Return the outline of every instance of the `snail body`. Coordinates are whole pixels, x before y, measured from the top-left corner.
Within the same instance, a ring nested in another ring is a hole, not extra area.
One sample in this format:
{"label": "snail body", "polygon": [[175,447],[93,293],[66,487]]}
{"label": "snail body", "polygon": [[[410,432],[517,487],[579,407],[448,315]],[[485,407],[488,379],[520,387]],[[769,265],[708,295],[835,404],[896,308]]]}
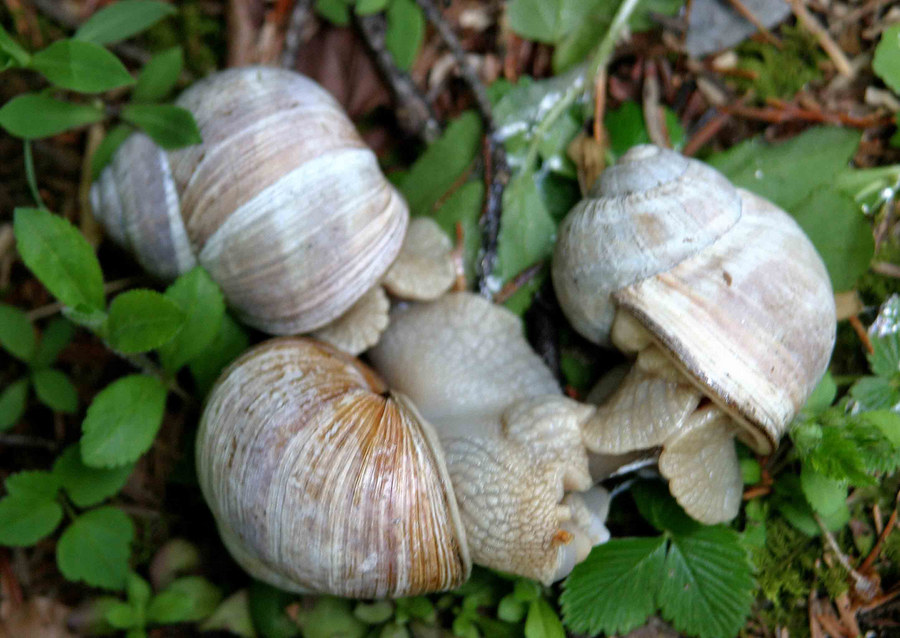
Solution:
{"label": "snail body", "polygon": [[[251,575],[282,588],[358,597],[396,597],[454,588],[467,579],[472,561],[549,583],[563,576],[608,534],[604,526],[609,497],[602,488],[593,488],[579,426],[592,410],[562,396],[552,376],[525,343],[518,320],[510,313],[470,294],[452,294],[432,303],[398,309],[372,358],[380,374],[326,345],[304,338],[277,338],[250,350],[225,371],[212,391],[197,434],[197,466],[201,487],[231,554]],[[494,359],[505,371],[503,377],[481,367]]]}
{"label": "snail body", "polygon": [[[629,374],[586,429],[590,448],[612,455],[661,445],[660,468],[677,498],[692,516],[709,523],[732,519],[740,504],[741,481],[733,445],[721,443],[734,434],[760,454],[770,453],[827,368],[836,332],[833,294],[825,267],[808,238],[787,213],[760,197],[733,186],[714,169],[671,151],[647,145],[633,148],[603,174],[585,199],[562,222],[551,271],[561,307],[576,329],[595,343],[615,346],[638,359]],[[689,448],[697,459],[707,455],[702,475],[691,479]],[[703,448],[705,442],[719,450],[715,454]]]}
{"label": "snail body", "polygon": [[[404,200],[381,173],[375,155],[368,149],[338,103],[312,80],[290,71],[261,67],[249,67],[218,72],[192,85],[175,102],[193,113],[204,141],[199,145],[168,151],[158,147],[145,135],[137,133],[127,139],[91,189],[92,209],[116,242],[130,250],[146,271],[169,280],[198,264],[204,267],[222,290],[230,306],[244,322],[269,334],[302,334],[322,328],[339,319],[380,282],[401,251],[410,215]],[[386,321],[370,321],[364,326],[375,338],[354,336],[356,352],[372,344]],[[444,287],[423,297],[435,297],[452,283],[452,272],[437,283]],[[388,306],[380,303],[384,319]]]}

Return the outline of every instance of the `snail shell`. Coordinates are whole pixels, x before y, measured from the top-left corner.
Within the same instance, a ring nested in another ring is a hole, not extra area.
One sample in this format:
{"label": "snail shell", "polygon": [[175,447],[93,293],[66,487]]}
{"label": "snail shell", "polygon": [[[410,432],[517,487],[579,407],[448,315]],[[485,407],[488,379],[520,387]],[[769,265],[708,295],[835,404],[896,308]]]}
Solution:
{"label": "snail shell", "polygon": [[273,334],[297,334],[317,329],[336,319],[379,282],[400,250],[408,220],[408,209],[400,196],[381,173],[376,160],[336,101],[312,80],[293,72],[262,67],[225,70],[199,81],[184,92],[175,103],[193,112],[204,143],[170,152],[159,148],[146,135],[134,133],[120,148],[91,190],[92,207],[115,241],[131,250],[145,270],[169,280],[200,263],[220,286],[230,305],[245,323]]}
{"label": "snail shell", "polygon": [[457,587],[468,578],[470,563],[467,542],[438,439],[432,428],[402,395],[391,393],[369,368],[329,346],[304,338],[273,339],[245,353],[226,370],[212,391],[199,427],[196,454],[200,486],[217,522],[223,540],[238,563],[253,576],[286,590],[323,592],[361,598],[405,596]]}
{"label": "snail shell", "polygon": [[587,198],[575,206],[561,225],[551,272],[561,306],[578,331],[594,342],[605,344],[628,332],[639,340],[644,331],[691,383],[742,426],[741,437],[760,453],[770,453],[827,368],[835,337],[835,308],[828,273],[811,243],[790,216],[766,200],[734,186],[713,168],[665,149],[647,145],[633,148],[601,176]]}

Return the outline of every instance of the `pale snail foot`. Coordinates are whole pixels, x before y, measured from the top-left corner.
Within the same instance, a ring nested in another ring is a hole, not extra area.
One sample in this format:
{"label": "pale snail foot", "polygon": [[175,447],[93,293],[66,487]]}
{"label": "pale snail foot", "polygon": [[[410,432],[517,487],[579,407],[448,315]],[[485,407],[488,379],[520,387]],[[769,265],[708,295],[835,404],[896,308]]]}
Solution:
{"label": "pale snail foot", "polygon": [[386,273],[382,281],[384,286],[392,295],[406,300],[427,301],[436,299],[449,290],[454,283],[456,276],[452,253],[452,243],[450,239],[432,218],[418,217],[411,220],[398,257]]}
{"label": "pale snail foot", "polygon": [[376,286],[367,292],[347,311],[335,320],[313,332],[312,336],[354,356],[358,355],[375,344],[389,323],[389,301],[385,292],[380,286]]}
{"label": "pale snail foot", "polygon": [[616,460],[633,461],[659,447],[661,451],[658,463],[661,474],[669,481],[670,492],[689,516],[707,525],[731,520],[737,515],[742,496],[742,480],[734,443],[738,427],[731,417],[712,404],[699,407],[702,395],[653,345],[646,345],[620,385],[585,423],[583,431],[586,445],[591,452],[591,472],[594,477],[611,471]]}

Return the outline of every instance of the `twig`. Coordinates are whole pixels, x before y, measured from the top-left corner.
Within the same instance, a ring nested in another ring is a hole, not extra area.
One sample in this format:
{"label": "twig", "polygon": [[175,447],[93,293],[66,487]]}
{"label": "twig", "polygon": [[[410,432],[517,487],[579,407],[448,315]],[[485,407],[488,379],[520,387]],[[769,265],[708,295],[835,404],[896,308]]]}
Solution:
{"label": "twig", "polygon": [[859,567],[860,571],[865,572],[869,570],[880,553],[882,547],[888,536],[897,524],[898,512],[896,505],[898,499],[900,499],[900,492],[895,499],[895,507],[885,526],[881,531],[877,540],[871,551]]}
{"label": "twig", "polygon": [[502,142],[493,135],[486,135],[484,143],[484,159],[485,167],[484,176],[486,187],[485,202],[479,222],[482,230],[482,253],[478,262],[477,275],[477,285],[479,293],[490,300],[494,294],[488,282],[496,263],[503,193],[511,176]]}
{"label": "twig", "polygon": [[817,38],[820,45],[833,62],[837,71],[845,77],[852,78],[855,74],[852,66],[842,50],[826,30],[808,10],[802,0],[790,0],[792,10],[800,23]]}
{"label": "twig", "polygon": [[0,445],[5,445],[11,447],[20,447],[45,449],[49,451],[55,451],[59,448],[56,443],[50,440],[26,435],[12,434],[0,434]]}
{"label": "twig", "polygon": [[456,221],[455,228],[456,242],[453,250],[451,253],[456,275],[452,291],[457,292],[468,290],[468,283],[466,278],[464,262],[465,252],[465,232],[461,221]]}
{"label": "twig", "polygon": [[530,282],[542,269],[544,265],[543,260],[526,268],[517,274],[504,285],[493,297],[493,303],[502,304],[515,294],[520,288]]}
{"label": "twig", "polygon": [[602,66],[598,71],[594,79],[594,109],[593,136],[596,141],[603,147],[605,135],[605,129],[603,121],[605,116],[607,71],[606,66]]}
{"label": "twig", "polygon": [[890,124],[893,120],[893,116],[875,113],[867,116],[859,117],[843,113],[835,113],[818,110],[800,108],[790,104],[786,104],[779,108],[772,107],[760,108],[737,105],[721,107],[723,111],[732,115],[773,123],[782,123],[794,120],[800,120],[823,123],[839,124],[856,128],[868,128]]}
{"label": "twig", "polygon": [[900,266],[887,262],[873,262],[871,266],[872,270],[879,274],[895,278],[900,278]]}
{"label": "twig", "polygon": [[743,17],[754,25],[764,39],[775,46],[779,49],[783,48],[782,42],[770,32],[766,26],[758,19],[756,15],[745,6],[741,0],[728,0],[732,7]]}
{"label": "twig", "polygon": [[864,347],[869,354],[874,353],[874,347],[865,328],[858,317],[859,316],[853,315],[847,319],[857,334]]}
{"label": "twig", "polygon": [[397,67],[392,56],[385,46],[386,22],[384,16],[378,14],[360,17],[354,14],[354,20],[370,51],[374,54],[376,64],[390,87],[398,106],[396,112],[399,124],[408,132],[421,138],[430,143],[440,135],[441,128],[430,106],[418,90],[409,75]]}
{"label": "twig", "polygon": [[295,67],[304,29],[309,20],[312,6],[312,0],[296,0],[290,17],[289,24],[284,41],[285,42],[280,63],[283,68],[292,69]]}
{"label": "twig", "polygon": [[656,68],[652,61],[648,60],[645,65],[644,80],[642,94],[642,103],[646,128],[651,141],[658,146],[668,148],[672,146],[666,126],[664,114],[660,106],[660,88]]}
{"label": "twig", "polygon": [[710,141],[722,128],[727,123],[731,117],[729,113],[725,112],[717,112],[714,116],[707,121],[688,141],[683,148],[682,153],[687,156],[692,156]]}
{"label": "twig", "polygon": [[455,60],[461,75],[474,95],[478,108],[484,119],[489,132],[493,132],[492,111],[486,88],[476,72],[466,59],[466,54],[460,42],[452,28],[444,19],[440,11],[431,0],[416,0],[429,22],[434,26],[441,38],[447,46]]}
{"label": "twig", "polygon": [[824,538],[839,562],[853,579],[856,590],[866,592],[873,591],[876,587],[869,578],[860,573],[850,564],[849,560],[837,544],[832,534],[827,528],[818,513],[814,513],[814,517],[816,522],[820,528]]}

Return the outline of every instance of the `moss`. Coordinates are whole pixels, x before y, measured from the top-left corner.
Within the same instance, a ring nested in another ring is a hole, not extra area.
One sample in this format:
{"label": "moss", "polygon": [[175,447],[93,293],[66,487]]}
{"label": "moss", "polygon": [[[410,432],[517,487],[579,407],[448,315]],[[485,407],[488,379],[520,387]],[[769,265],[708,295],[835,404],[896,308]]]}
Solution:
{"label": "moss", "polygon": [[790,98],[810,82],[818,80],[822,77],[818,64],[826,57],[821,52],[813,36],[804,29],[796,26],[784,26],[781,30],[782,50],[770,44],[749,40],[738,48],[740,58],[739,65],[741,69],[755,73],[756,79],[737,80],[746,89],[752,88],[761,100],[772,97]]}

